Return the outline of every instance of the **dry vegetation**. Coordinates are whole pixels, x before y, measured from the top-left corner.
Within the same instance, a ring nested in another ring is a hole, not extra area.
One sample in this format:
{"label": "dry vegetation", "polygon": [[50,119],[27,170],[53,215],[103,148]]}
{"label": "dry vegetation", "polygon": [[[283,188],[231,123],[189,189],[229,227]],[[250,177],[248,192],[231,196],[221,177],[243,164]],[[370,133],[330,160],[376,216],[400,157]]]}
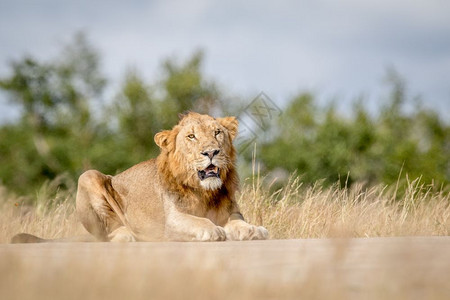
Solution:
{"label": "dry vegetation", "polygon": [[[434,187],[421,184],[419,179],[407,182],[407,187],[400,198],[397,194],[398,186],[391,188],[380,186],[364,189],[362,185],[355,184],[350,188],[324,188],[319,183],[310,187],[303,187],[298,177],[294,177],[282,188],[272,193],[260,182],[260,177],[256,176],[254,181],[244,185],[238,200],[244,215],[252,223],[261,224],[267,227],[273,239],[344,237],[416,236],[435,235],[450,235],[450,194],[442,189],[438,190]],[[74,184],[69,184],[71,190],[63,192],[58,191],[57,187],[63,179],[59,178],[44,185],[37,194],[35,205],[27,205],[23,199],[9,195],[5,189],[0,189],[0,242],[5,243],[17,232],[26,232],[49,238],[57,238],[85,234],[74,213]]]}
{"label": "dry vegetation", "polygon": [[309,187],[303,187],[298,177],[292,177],[287,185],[274,193],[270,193],[257,181],[245,187],[239,201],[245,214],[251,221],[264,224],[268,228],[272,238],[280,239],[297,238],[356,237],[405,236],[450,235],[450,194],[433,186],[426,186],[420,183],[420,179],[406,182],[406,188],[401,197],[398,196],[398,185],[391,188],[384,186],[376,186],[368,189],[359,184],[355,184],[350,188],[340,188],[336,186],[329,188],[324,188],[319,184]]}
{"label": "dry vegetation", "polygon": [[[273,239],[347,237],[342,239],[325,240],[275,241],[238,243],[139,243],[123,245],[108,243],[98,243],[14,245],[0,244],[0,297],[7,299],[195,299],[297,299],[301,297],[312,299],[448,299],[450,291],[447,285],[450,272],[450,261],[446,259],[450,246],[449,237],[408,239],[345,239],[349,237],[414,236],[433,235],[448,236],[450,232],[450,201],[448,192],[420,184],[419,180],[409,182],[400,198],[397,187],[375,187],[364,190],[361,185],[354,185],[350,188],[324,188],[319,184],[305,188],[295,176],[280,190],[273,192],[257,177],[243,186],[239,201],[244,214],[251,222],[266,225]],[[62,177],[43,186],[37,194],[35,205],[27,205],[24,199],[12,195],[0,188],[0,242],[7,243],[14,233],[27,232],[43,237],[54,238],[85,234],[74,213],[74,185],[69,183],[69,191],[58,191],[57,187],[64,178]]]}

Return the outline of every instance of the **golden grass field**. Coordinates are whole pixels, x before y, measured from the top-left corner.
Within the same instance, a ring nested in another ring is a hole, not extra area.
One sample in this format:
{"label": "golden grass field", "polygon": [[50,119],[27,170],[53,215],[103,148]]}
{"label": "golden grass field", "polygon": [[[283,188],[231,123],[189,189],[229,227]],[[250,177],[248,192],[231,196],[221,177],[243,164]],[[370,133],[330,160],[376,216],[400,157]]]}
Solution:
{"label": "golden grass field", "polygon": [[396,186],[390,187],[378,186],[366,189],[356,183],[350,188],[324,188],[320,184],[305,188],[295,176],[281,190],[271,191],[258,178],[243,185],[239,200],[242,212],[249,222],[266,226],[272,236],[270,241],[202,243],[144,243],[124,244],[102,243],[55,243],[24,245],[5,244],[18,232],[27,232],[46,238],[59,238],[86,234],[74,213],[74,189],[64,192],[57,192],[58,180],[45,184],[36,195],[36,204],[28,206],[22,198],[9,194],[6,189],[0,189],[0,244],[0,299],[9,299],[253,299],[450,299],[450,197],[448,191],[421,184],[419,180],[407,182],[405,190],[400,193]]}

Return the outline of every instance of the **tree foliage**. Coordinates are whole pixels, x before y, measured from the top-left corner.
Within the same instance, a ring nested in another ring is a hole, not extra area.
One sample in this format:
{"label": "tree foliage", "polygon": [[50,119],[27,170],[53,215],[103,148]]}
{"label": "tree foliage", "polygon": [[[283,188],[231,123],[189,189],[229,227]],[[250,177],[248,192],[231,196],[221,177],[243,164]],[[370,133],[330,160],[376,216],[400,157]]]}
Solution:
{"label": "tree foliage", "polygon": [[338,113],[332,103],[320,108],[315,102],[313,95],[307,93],[301,94],[291,101],[278,121],[278,133],[275,138],[261,146],[262,161],[268,169],[282,168],[291,172],[296,171],[303,175],[303,179],[308,182],[324,179],[329,185],[339,181],[344,185],[357,181],[371,184],[396,182],[400,176],[407,174],[411,178],[421,177],[424,182],[446,184],[450,183],[450,127],[440,119],[438,113],[425,109],[418,104],[408,113],[404,104],[414,102],[406,98],[404,81],[396,74],[389,74],[390,92],[388,101],[377,113],[371,114],[360,101],[353,104],[352,116],[344,116]]}
{"label": "tree foliage", "polygon": [[[213,80],[207,79],[202,71],[203,52],[196,52],[185,61],[169,59],[161,64],[161,78],[154,82],[147,82],[136,69],[128,70],[114,98],[102,102],[103,92],[107,82],[101,71],[101,56],[82,34],[78,34],[54,60],[41,61],[29,56],[10,63],[10,75],[0,79],[0,87],[21,110],[21,118],[12,123],[0,125],[0,179],[3,184],[22,195],[32,192],[45,181],[64,173],[75,180],[84,170],[95,168],[112,175],[140,161],[156,156],[159,151],[153,140],[154,134],[175,124],[179,113],[190,110],[217,115],[232,112],[246,103],[228,103],[223,100],[224,95]],[[302,93],[290,100],[277,121],[276,125],[260,143],[258,156],[267,172],[280,169],[301,174],[304,181],[311,183],[324,178],[329,185],[340,179],[343,185],[362,180],[370,184],[395,182],[401,171],[411,177],[422,177],[425,182],[436,181],[447,185],[450,180],[450,125],[442,121],[437,113],[417,105],[412,111],[407,112],[404,105],[414,103],[407,97],[405,81],[392,70],[388,75],[390,90],[388,99],[378,112],[370,112],[361,101],[355,103],[350,114],[341,114],[332,103],[320,107],[312,94]],[[250,155],[241,155],[250,162]]]}

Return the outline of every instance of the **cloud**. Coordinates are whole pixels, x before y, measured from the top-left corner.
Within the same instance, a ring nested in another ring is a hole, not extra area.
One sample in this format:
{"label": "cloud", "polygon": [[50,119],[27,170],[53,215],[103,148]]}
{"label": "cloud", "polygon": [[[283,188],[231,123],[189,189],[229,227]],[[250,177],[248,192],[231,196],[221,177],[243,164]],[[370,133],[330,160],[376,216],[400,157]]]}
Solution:
{"label": "cloud", "polygon": [[281,101],[301,89],[313,89],[328,97],[339,95],[350,98],[363,93],[378,95],[386,67],[392,65],[407,78],[412,93],[421,93],[430,105],[450,116],[450,89],[447,80],[450,63],[450,6],[446,0],[423,1],[389,0],[369,1],[348,0],[340,1],[325,0],[317,1],[211,1],[201,0],[193,2],[179,1],[64,1],[48,0],[37,3],[16,1],[3,1],[0,5],[0,75],[5,72],[8,59],[17,58],[24,53],[32,53],[42,58],[51,58],[57,51],[59,45],[68,40],[78,29],[86,30],[94,43],[102,52],[104,70],[116,85],[127,66],[133,65],[149,78],[156,78],[160,60],[170,55],[185,57],[200,47],[206,51],[205,71],[234,91],[248,95],[262,90]]}

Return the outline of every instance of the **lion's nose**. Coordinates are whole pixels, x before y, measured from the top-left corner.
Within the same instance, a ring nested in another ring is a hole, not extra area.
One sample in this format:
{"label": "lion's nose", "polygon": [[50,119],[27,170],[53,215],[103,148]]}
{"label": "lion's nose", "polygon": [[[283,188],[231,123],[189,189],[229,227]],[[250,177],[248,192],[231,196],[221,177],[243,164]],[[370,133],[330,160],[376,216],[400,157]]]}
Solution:
{"label": "lion's nose", "polygon": [[201,153],[202,155],[207,156],[211,159],[221,151],[217,149],[213,150],[210,150],[202,152]]}

